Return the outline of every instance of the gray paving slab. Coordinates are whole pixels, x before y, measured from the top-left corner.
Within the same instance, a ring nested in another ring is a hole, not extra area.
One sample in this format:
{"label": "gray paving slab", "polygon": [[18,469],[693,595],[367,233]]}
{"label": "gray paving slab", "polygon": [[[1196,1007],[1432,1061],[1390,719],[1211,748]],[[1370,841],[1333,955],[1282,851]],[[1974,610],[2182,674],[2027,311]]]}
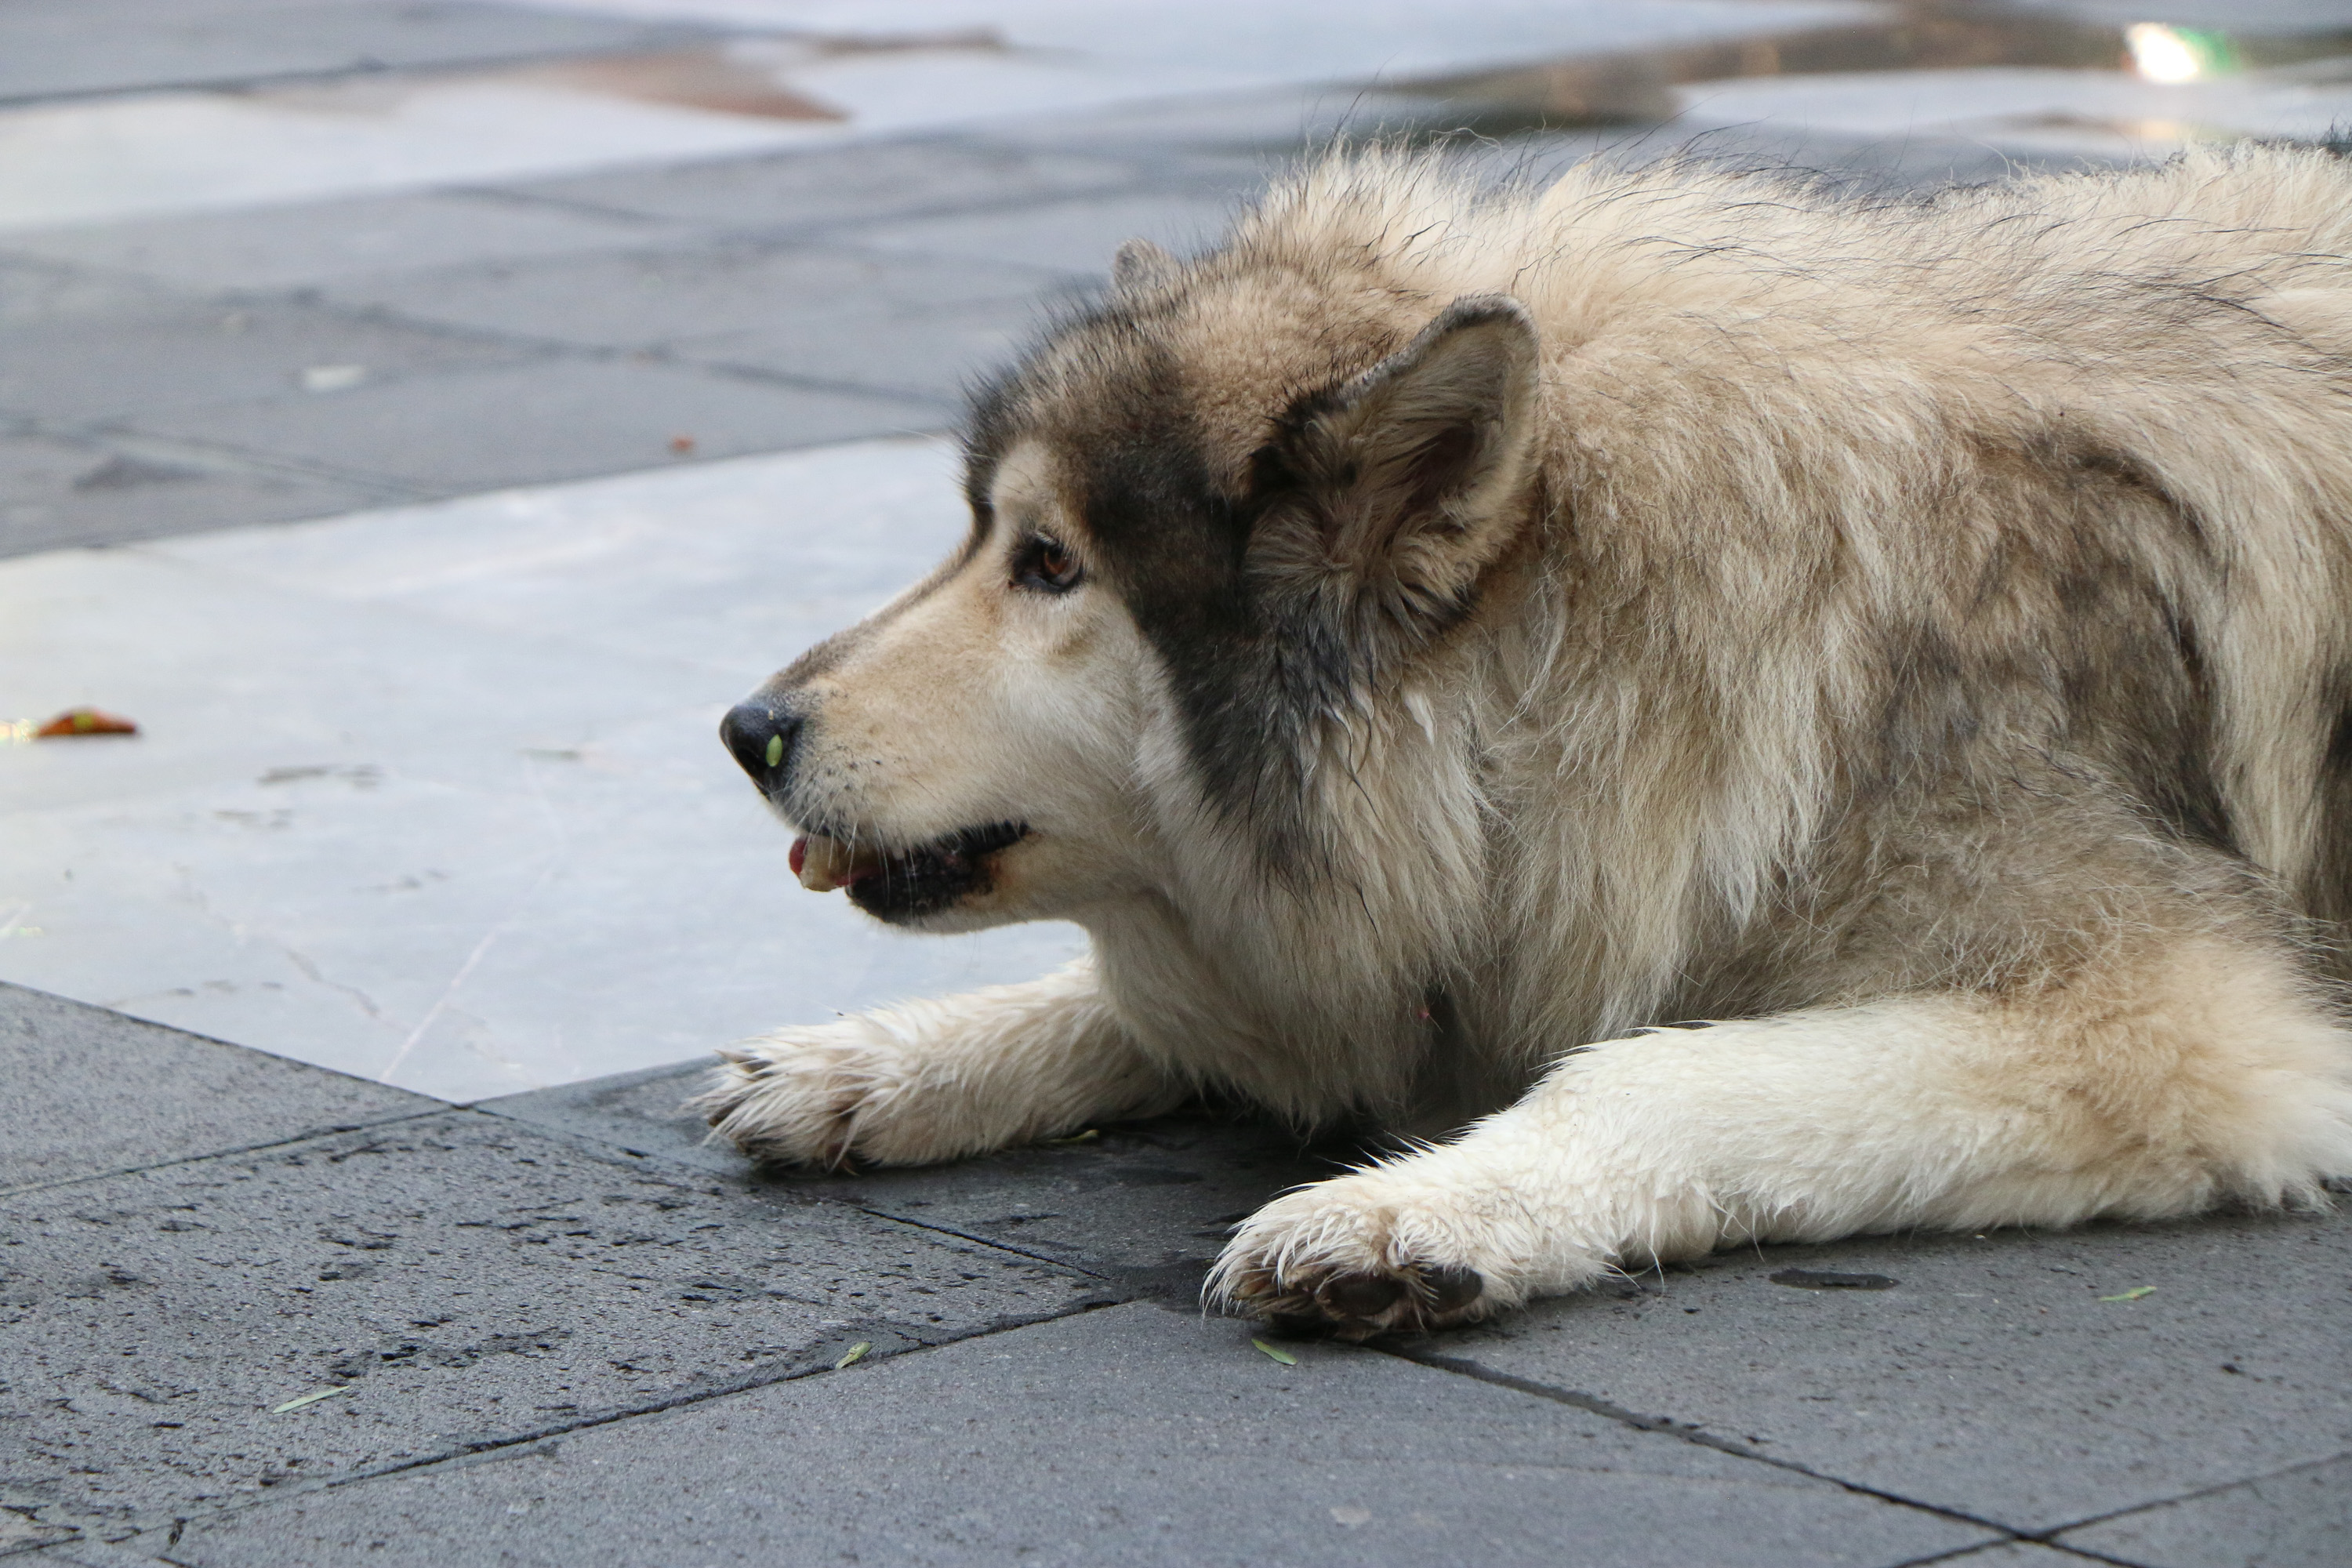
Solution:
{"label": "gray paving slab", "polygon": [[786,247],[739,243],[477,266],[347,280],[329,287],[330,297],[348,304],[396,312],[403,318],[588,346],[648,348],[681,340],[772,328],[781,321],[820,322],[845,309],[921,310],[985,301],[1025,301],[1068,280],[1049,269],[820,247]]}
{"label": "gray paving slab", "polygon": [[466,1462],[388,1477],[193,1522],[169,1549],[173,1561],[202,1568],[364,1560],[383,1564],[496,1562],[513,1564],[886,1563],[908,1568],[948,1563],[1423,1564],[1472,1561],[1501,1564],[1895,1564],[1983,1538],[1974,1528],[1372,1352],[1303,1344],[1286,1367],[1253,1350],[1242,1327],[1136,1304],[775,1386]]}
{"label": "gray paving slab", "polygon": [[2123,1515],[2057,1536],[2060,1543],[2154,1568],[2338,1568],[2352,1552],[2352,1454]]}
{"label": "gray paving slab", "polygon": [[229,450],[268,454],[316,466],[331,475],[398,483],[438,495],[637,469],[687,458],[714,458],[943,428],[955,417],[952,406],[845,392],[818,392],[650,362],[551,360],[484,372],[362,386],[331,395],[269,399],[142,416],[138,429]]}
{"label": "gray paving slab", "polygon": [[940,137],[719,160],[655,169],[608,171],[536,181],[502,183],[496,189],[541,200],[643,217],[689,221],[717,229],[805,235],[823,226],[940,210],[1000,207],[1056,196],[1105,192],[1136,184],[1150,165],[1149,159],[1095,155],[1080,137],[1036,147],[996,145],[969,138]]}
{"label": "gray paving slab", "polygon": [[365,319],[302,303],[270,300],[236,304],[176,303],[115,314],[101,322],[80,319],[0,326],[0,409],[18,416],[61,422],[85,422],[270,397],[331,397],[346,394],[352,386],[447,371],[522,362],[540,353],[525,345]]}
{"label": "gray paving slab", "polygon": [[70,6],[14,0],[0,11],[0,100],[111,91],[150,87],[236,83],[297,73],[328,73],[478,62],[615,49],[683,34],[618,18],[456,0],[363,0],[307,5],[277,0],[80,0]]}
{"label": "gray paving slab", "polygon": [[[2163,1226],[1886,1239],[1731,1253],[1599,1293],[1547,1302],[1480,1331],[1427,1342],[1427,1354],[1680,1423],[1837,1479],[1949,1508],[2030,1534],[2352,1449],[2352,1342],[2338,1320],[2352,1282],[2352,1215],[2234,1216]],[[1876,1275],[1898,1281],[1887,1289],[1804,1289],[1773,1279],[1789,1269]]]}
{"label": "gray paving slab", "polygon": [[7,1100],[8,1136],[0,1146],[0,1191],[67,1181],[371,1125],[441,1110],[439,1101],[274,1056],[143,1022],[0,982],[0,1087]]}
{"label": "gray paving slab", "polygon": [[[0,1201],[0,1382],[11,1422],[0,1505],[33,1521],[110,1538],[285,1486],[415,1463],[828,1365],[861,1340],[877,1353],[1063,1312],[1101,1298],[1097,1281],[1066,1269],[833,1205],[761,1198],[499,1119],[460,1111],[256,1152],[46,1189]],[[288,1410],[287,1402],[328,1389],[349,1390]]]}
{"label": "gray paving slab", "polygon": [[21,257],[131,274],[177,288],[209,293],[299,289],[345,277],[655,244],[680,231],[668,221],[508,200],[488,192],[431,191],[39,230],[0,237],[0,247]]}
{"label": "gray paving slab", "polygon": [[99,321],[115,314],[149,310],[172,301],[169,292],[137,279],[94,274],[79,268],[30,258],[0,255],[0,327],[60,321]]}
{"label": "gray paving slab", "polygon": [[1237,199],[1204,195],[1138,194],[1108,199],[1047,203],[1016,209],[882,223],[843,231],[843,237],[873,248],[1051,269],[1088,276],[1107,273],[1118,247],[1130,238],[1148,237],[1183,256],[1203,250],[1218,239],[1239,208]]}
{"label": "gray paving slab", "polygon": [[709,364],[748,367],[786,375],[933,399],[956,400],[975,381],[1013,362],[1021,344],[1043,330],[1054,301],[1020,298],[924,308],[875,308],[854,300],[836,308],[813,308],[803,300],[778,312],[778,324],[755,331],[683,340],[668,346],[672,358]]}
{"label": "gray paving slab", "polygon": [[65,546],[101,545],[221,527],[332,514],[386,500],[383,489],[299,475],[227,466],[199,455],[108,443],[100,439],[21,434],[0,435],[0,558]]}
{"label": "gray paving slab", "polygon": [[1234,1224],[1285,1189],[1336,1173],[1357,1150],[1343,1140],[1307,1145],[1279,1126],[1205,1110],[1091,1130],[1075,1140],[1030,1146],[940,1166],[826,1175],[758,1170],[730,1147],[705,1142],[706,1126],[684,1108],[709,1072],[708,1062],[693,1062],[485,1101],[478,1109],[719,1173],[752,1190],[839,1202],[1066,1261],[1115,1282],[1122,1292],[1196,1302],[1202,1279]]}
{"label": "gray paving slab", "polygon": [[1937,1568],[2084,1568],[2088,1559],[2076,1553],[2028,1542],[2012,1541],[1926,1560],[1916,1568],[1926,1568],[1928,1563]]}

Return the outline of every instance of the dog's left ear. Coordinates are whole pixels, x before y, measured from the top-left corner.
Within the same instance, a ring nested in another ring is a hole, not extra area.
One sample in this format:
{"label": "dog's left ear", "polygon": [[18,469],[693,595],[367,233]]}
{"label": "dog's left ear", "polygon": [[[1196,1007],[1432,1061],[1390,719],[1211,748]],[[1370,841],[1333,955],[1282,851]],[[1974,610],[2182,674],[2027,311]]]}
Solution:
{"label": "dog's left ear", "polygon": [[1266,508],[1250,542],[1251,566],[1280,592],[1305,592],[1328,607],[1371,613],[1399,630],[1439,631],[1466,613],[1479,574],[1512,542],[1532,453],[1539,345],[1534,325],[1522,307],[1507,298],[1487,295],[1458,300],[1402,349],[1352,380],[1299,401],[1282,420],[1276,438],[1254,456],[1251,484]]}

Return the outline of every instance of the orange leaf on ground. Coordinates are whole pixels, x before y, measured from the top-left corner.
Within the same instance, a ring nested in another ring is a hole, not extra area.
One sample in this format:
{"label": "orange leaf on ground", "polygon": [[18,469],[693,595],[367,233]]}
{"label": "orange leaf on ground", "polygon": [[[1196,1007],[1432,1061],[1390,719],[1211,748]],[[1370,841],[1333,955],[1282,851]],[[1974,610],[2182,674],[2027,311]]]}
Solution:
{"label": "orange leaf on ground", "polygon": [[137,725],[129,720],[85,707],[67,710],[39,727],[35,732],[36,739],[71,738],[92,735],[131,735],[139,733]]}

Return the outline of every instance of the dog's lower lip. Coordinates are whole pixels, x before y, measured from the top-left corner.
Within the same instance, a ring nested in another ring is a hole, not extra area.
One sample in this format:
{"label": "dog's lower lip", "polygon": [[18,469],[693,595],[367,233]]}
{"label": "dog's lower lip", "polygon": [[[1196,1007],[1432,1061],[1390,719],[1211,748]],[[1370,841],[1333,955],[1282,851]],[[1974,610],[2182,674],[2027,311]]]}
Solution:
{"label": "dog's lower lip", "polygon": [[803,886],[814,890],[856,889],[877,881],[886,885],[885,901],[894,905],[907,900],[888,890],[893,885],[917,902],[948,900],[952,884],[958,896],[982,880],[981,861],[1031,835],[1026,824],[1004,822],[957,830],[907,848],[887,848],[848,833],[812,832],[794,840],[790,858],[792,870]]}

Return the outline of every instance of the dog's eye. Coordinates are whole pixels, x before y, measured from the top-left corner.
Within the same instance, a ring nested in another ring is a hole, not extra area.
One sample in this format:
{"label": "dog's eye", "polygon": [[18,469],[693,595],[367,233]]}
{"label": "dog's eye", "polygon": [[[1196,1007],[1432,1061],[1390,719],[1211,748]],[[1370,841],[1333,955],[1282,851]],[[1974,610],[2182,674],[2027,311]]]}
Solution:
{"label": "dog's eye", "polygon": [[1057,542],[1042,535],[1032,535],[1016,550],[1013,563],[1013,581],[1016,586],[1054,594],[1067,593],[1077,585],[1083,574],[1076,557]]}

